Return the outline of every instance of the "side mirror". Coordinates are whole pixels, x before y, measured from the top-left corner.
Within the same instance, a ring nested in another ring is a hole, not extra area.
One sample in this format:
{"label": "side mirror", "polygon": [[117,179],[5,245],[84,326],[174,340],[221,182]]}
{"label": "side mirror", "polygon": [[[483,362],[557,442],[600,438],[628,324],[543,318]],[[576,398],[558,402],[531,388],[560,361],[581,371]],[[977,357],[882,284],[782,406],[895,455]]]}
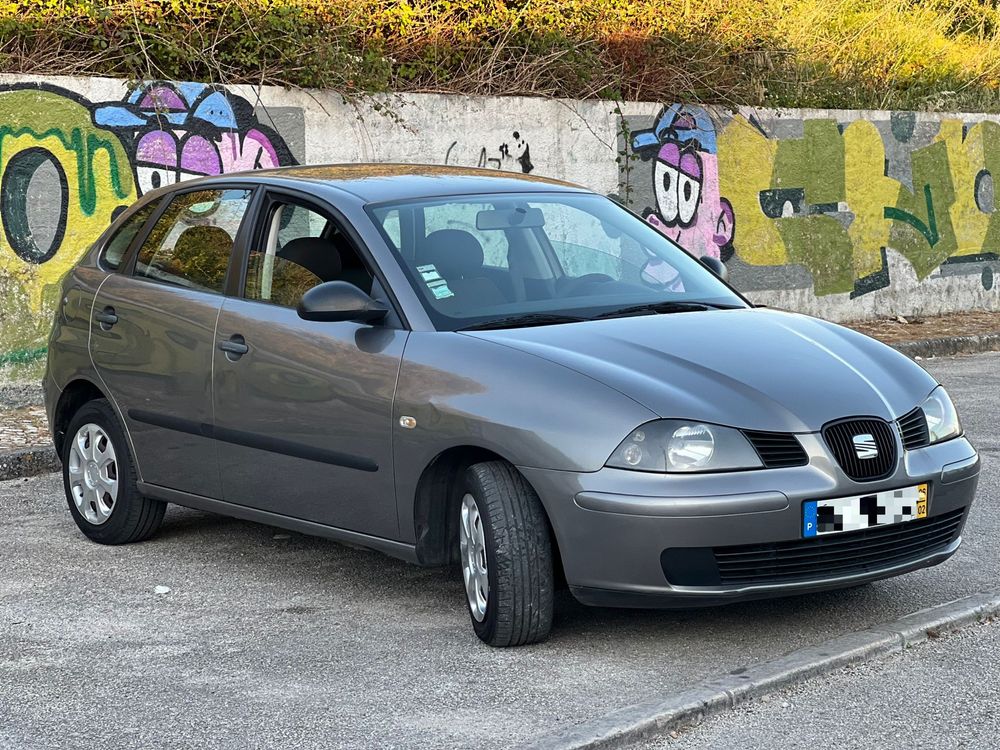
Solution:
{"label": "side mirror", "polygon": [[344,281],[330,281],[318,285],[308,290],[301,299],[297,307],[298,316],[304,320],[329,322],[338,321],[373,322],[381,320],[388,314],[388,308],[380,302],[372,298],[356,286]]}
{"label": "side mirror", "polygon": [[699,261],[717,276],[724,281],[728,281],[728,270],[725,264],[719,259],[709,256],[702,256]]}

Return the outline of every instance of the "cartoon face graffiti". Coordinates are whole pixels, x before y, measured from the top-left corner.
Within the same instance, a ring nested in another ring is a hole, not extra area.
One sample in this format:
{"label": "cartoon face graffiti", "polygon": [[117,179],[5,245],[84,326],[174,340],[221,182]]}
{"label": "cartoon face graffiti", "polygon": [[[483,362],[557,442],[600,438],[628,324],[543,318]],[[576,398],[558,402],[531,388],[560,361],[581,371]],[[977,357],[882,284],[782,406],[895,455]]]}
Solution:
{"label": "cartoon face graffiti", "polygon": [[120,131],[130,131],[134,145],[134,166],[139,189],[141,193],[188,178],[293,164],[294,160],[278,133],[259,123],[248,101],[220,89],[202,84],[153,82],[144,84],[129,93],[125,102],[100,106],[95,110],[94,119],[97,124]]}
{"label": "cartoon face graffiti", "polygon": [[654,181],[659,219],[665,227],[687,229],[694,225],[702,184],[702,164],[697,152],[682,147],[671,141],[662,147],[657,157],[654,167]]}
{"label": "cartoon face graffiti", "polygon": [[705,111],[699,108],[673,105],[660,114],[653,129],[634,133],[632,149],[648,158],[656,148],[653,160],[653,191],[656,207],[646,208],[645,215],[650,223],[696,257],[707,256],[726,260],[731,256],[735,225],[735,218],[731,203],[720,195],[714,125]]}

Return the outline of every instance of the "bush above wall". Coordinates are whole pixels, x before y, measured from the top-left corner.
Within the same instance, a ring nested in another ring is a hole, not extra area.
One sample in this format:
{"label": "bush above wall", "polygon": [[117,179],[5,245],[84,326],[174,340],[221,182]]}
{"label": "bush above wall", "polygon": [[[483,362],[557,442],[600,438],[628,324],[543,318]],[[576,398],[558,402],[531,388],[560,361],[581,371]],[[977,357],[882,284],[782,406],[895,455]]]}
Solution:
{"label": "bush above wall", "polygon": [[11,73],[106,75],[137,80],[164,79],[282,85],[336,90],[349,97],[372,92],[404,91],[664,101],[695,101],[772,106],[1000,111],[1000,12],[991,0],[491,0],[451,1],[327,0],[11,0],[0,5],[0,71]]}

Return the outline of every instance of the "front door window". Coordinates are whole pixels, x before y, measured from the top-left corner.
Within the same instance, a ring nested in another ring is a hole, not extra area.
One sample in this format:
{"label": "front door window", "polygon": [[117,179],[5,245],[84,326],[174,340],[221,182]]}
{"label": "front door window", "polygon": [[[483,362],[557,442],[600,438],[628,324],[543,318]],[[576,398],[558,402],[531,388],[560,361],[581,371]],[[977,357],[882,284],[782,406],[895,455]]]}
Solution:
{"label": "front door window", "polygon": [[355,284],[367,292],[371,289],[371,275],[358,255],[339,228],[320,211],[295,203],[280,203],[273,206],[268,216],[264,241],[250,252],[244,296],[248,299],[294,308],[306,291],[323,282],[340,280]]}

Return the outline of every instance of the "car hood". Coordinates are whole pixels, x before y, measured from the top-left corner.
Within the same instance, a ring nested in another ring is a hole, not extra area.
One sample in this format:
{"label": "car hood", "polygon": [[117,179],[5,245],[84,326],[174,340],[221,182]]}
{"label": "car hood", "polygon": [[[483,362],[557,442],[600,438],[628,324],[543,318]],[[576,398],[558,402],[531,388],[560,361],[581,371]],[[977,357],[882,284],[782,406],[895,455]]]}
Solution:
{"label": "car hood", "polygon": [[472,336],[529,353],[592,377],[632,398],[663,418],[682,418],[768,431],[815,432],[829,421],[850,416],[877,416],[890,421],[915,408],[937,384],[932,377],[901,353],[856,332],[812,317],[763,309],[739,309],[638,316],[541,327],[468,332]]}

